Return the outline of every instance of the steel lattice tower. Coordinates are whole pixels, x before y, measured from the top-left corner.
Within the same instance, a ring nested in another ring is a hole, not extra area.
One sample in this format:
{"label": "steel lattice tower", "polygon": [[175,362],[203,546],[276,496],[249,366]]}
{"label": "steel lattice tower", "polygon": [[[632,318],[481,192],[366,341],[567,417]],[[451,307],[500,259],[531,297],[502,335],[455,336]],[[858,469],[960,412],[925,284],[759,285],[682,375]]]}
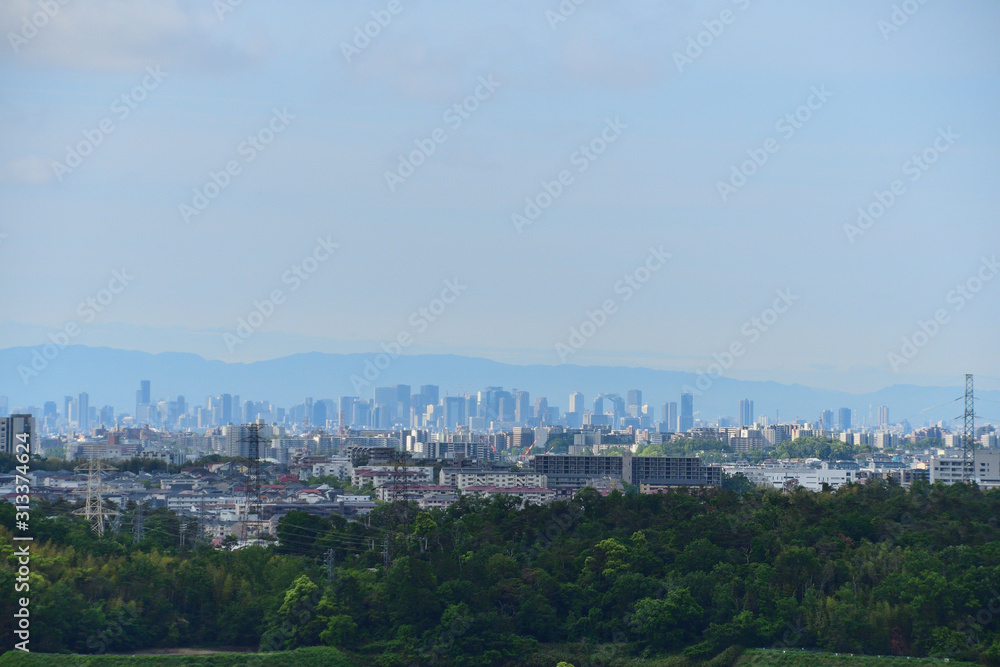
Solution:
{"label": "steel lattice tower", "polygon": [[972,482],[975,477],[975,426],[974,397],[973,374],[966,374],[965,403],[963,438],[963,478],[966,483]]}
{"label": "steel lattice tower", "polygon": [[95,449],[91,448],[89,460],[87,465],[75,467],[75,471],[86,471],[88,475],[87,486],[87,496],[84,507],[74,511],[74,514],[85,516],[91,524],[92,529],[99,537],[103,536],[105,525],[112,516],[117,515],[117,511],[104,508],[102,496],[103,492],[101,474],[102,470],[116,470],[112,467],[102,467],[102,460],[95,456]]}
{"label": "steel lattice tower", "polygon": [[258,523],[263,517],[263,506],[261,494],[260,441],[260,423],[252,423],[242,427],[242,442],[246,445],[247,459],[247,477],[244,508],[244,514],[240,538],[244,541],[252,536],[256,536],[257,528],[251,531],[248,525],[251,516],[255,516]]}

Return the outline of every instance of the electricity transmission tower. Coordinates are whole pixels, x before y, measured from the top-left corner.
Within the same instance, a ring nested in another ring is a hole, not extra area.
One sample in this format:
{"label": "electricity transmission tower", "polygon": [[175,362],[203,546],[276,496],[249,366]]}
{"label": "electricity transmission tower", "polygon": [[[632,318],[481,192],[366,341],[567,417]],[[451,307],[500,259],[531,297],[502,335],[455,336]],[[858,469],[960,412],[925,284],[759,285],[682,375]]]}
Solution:
{"label": "electricity transmission tower", "polygon": [[112,467],[102,467],[102,460],[96,456],[95,448],[91,448],[88,465],[78,466],[74,469],[79,472],[86,471],[88,475],[87,486],[87,497],[84,507],[74,511],[74,514],[85,516],[91,524],[92,529],[99,537],[103,536],[106,522],[118,513],[117,510],[109,510],[104,507],[102,497],[103,491],[101,474],[102,470],[116,470]]}
{"label": "electricity transmission tower", "polygon": [[[245,542],[248,538],[257,536],[259,523],[263,518],[263,506],[261,492],[260,441],[260,431],[262,424],[258,423],[253,423],[241,427],[242,431],[241,436],[248,460],[247,467],[247,478],[245,495],[244,510],[241,533],[241,541]],[[251,531],[249,524],[251,515],[258,524]]]}
{"label": "electricity transmission tower", "polygon": [[335,575],[335,552],[333,548],[329,548],[325,554],[324,558],[324,562],[326,569],[326,575],[328,582],[333,582]]}
{"label": "electricity transmission tower", "polygon": [[965,374],[965,402],[963,440],[963,462],[964,482],[969,483],[975,480],[975,420],[973,374]]}
{"label": "electricity transmission tower", "polygon": [[144,537],[144,515],[143,517],[144,504],[140,501],[136,506],[133,516],[133,538],[134,542],[140,542]]}

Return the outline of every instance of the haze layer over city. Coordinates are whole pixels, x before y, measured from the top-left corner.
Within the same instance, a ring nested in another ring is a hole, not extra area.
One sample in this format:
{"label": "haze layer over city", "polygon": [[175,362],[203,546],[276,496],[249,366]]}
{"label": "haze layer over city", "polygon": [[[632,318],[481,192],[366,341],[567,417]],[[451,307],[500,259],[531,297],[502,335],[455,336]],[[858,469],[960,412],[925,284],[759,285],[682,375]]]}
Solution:
{"label": "haze layer over city", "polygon": [[682,0],[279,3],[272,0],[7,0],[0,8],[0,279],[7,288],[0,320],[0,593],[0,666],[157,664],[530,667],[869,664],[898,659],[1000,666],[1000,352],[1000,229],[995,195],[1000,153],[1000,7],[995,2]]}

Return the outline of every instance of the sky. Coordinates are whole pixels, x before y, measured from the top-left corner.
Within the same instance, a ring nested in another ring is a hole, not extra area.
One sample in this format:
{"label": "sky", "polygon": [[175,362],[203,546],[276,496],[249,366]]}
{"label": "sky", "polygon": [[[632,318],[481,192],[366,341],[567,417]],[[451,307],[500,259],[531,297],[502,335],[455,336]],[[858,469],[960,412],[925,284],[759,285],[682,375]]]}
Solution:
{"label": "sky", "polygon": [[898,383],[958,385],[969,371],[983,388],[1000,388],[997,330],[1000,287],[998,207],[1000,4],[850,0],[820,3],[760,0],[581,2],[367,0],[359,3],[147,0],[9,0],[0,9],[0,279],[6,289],[0,314],[0,347],[39,347],[51,341],[153,352],[180,351],[237,363],[303,352],[448,352],[514,363],[620,365],[699,372],[715,362],[727,378],[784,381],[859,393]]}

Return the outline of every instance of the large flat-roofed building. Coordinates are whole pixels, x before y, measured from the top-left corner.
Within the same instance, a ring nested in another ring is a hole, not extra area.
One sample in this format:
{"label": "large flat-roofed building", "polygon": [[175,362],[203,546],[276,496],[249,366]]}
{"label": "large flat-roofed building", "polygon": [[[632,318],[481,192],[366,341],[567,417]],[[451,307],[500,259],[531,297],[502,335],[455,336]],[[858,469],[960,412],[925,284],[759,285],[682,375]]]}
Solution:
{"label": "large flat-roofed building", "polygon": [[623,473],[623,457],[613,456],[555,455],[541,455],[535,457],[533,464],[535,473],[546,476],[549,488],[566,487],[582,488],[593,482],[607,478],[614,480],[622,479]]}
{"label": "large flat-roofed building", "polygon": [[[6,417],[0,417],[0,451],[11,454],[24,453],[40,453],[40,444],[37,440],[34,417],[30,414],[14,414]],[[26,452],[25,448],[18,449],[17,444],[23,444],[30,451]]]}
{"label": "large flat-roofed building", "polygon": [[636,485],[649,484],[658,487],[678,487],[721,486],[722,468],[717,466],[704,466],[698,457],[637,457],[626,451],[622,456],[588,456],[546,455],[534,457],[534,473],[546,476],[549,488],[573,486],[579,487],[609,479]]}
{"label": "large flat-roofed building", "polygon": [[630,457],[622,457],[631,460],[631,480],[624,480],[637,485],[648,485],[661,488],[676,487],[722,486],[722,468],[718,466],[704,466],[698,457]]}
{"label": "large flat-roofed building", "polygon": [[[973,455],[971,477],[973,481],[982,486],[995,487],[1000,487],[1000,450],[974,450]],[[942,457],[932,457],[930,463],[930,482],[940,481],[949,484],[956,482],[962,482],[965,478],[965,465],[962,453],[958,453]]]}
{"label": "large flat-roofed building", "polygon": [[820,467],[802,466],[774,466],[730,465],[724,466],[728,474],[743,474],[751,483],[761,486],[767,486],[779,489],[801,486],[812,491],[822,491],[824,483],[833,489],[858,481],[859,473],[856,465],[842,466],[826,463]]}

